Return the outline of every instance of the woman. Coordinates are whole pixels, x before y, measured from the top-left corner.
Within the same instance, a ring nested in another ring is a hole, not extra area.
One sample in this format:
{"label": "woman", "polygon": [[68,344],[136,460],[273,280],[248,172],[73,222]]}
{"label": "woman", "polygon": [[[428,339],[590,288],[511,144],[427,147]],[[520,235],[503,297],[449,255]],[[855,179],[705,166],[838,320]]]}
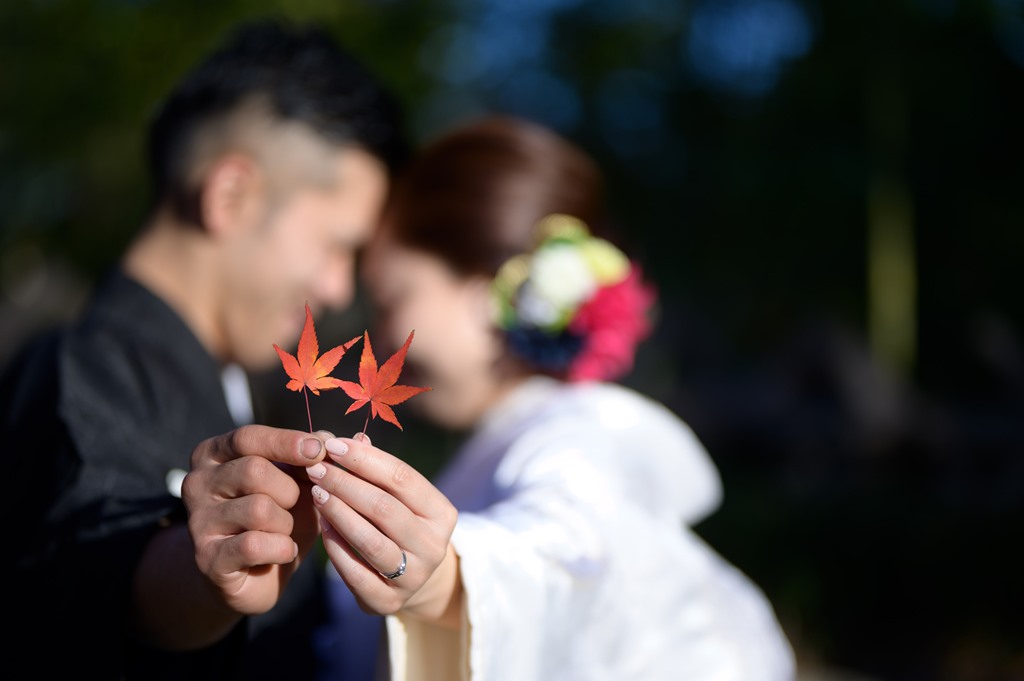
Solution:
{"label": "woman", "polygon": [[[396,601],[386,624],[393,679],[593,679],[782,681],[794,677],[792,652],[766,599],[757,587],[688,529],[720,503],[720,479],[707,454],[688,426],[663,406],[612,381],[631,368],[635,347],[648,331],[648,309],[654,298],[636,267],[606,238],[598,171],[588,157],[548,130],[510,118],[486,118],[453,130],[427,147],[399,184],[384,227],[366,253],[364,274],[384,340],[395,348],[415,329],[402,382],[433,388],[406,405],[444,427],[467,433],[465,441],[436,482],[460,512],[447,557],[425,586],[407,602]],[[330,528],[348,526],[353,520],[331,493],[346,477],[335,469],[321,480],[328,555],[342,574],[358,559]],[[364,609],[389,614],[387,607],[363,602]],[[384,541],[380,550],[399,551]]]}

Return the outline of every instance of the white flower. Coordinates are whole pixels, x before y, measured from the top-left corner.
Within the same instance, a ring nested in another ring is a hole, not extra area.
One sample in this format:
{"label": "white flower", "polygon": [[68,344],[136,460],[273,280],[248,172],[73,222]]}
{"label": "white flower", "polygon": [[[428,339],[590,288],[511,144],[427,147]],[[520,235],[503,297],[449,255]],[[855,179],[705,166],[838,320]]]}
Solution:
{"label": "white flower", "polygon": [[537,295],[562,312],[572,313],[576,307],[592,295],[597,287],[597,282],[580,250],[574,244],[556,243],[540,249],[533,258],[529,280]]}
{"label": "white flower", "polygon": [[528,282],[519,289],[516,305],[516,315],[520,323],[541,328],[547,328],[555,326],[560,320],[562,316],[561,311],[547,299],[539,294],[535,287]]}

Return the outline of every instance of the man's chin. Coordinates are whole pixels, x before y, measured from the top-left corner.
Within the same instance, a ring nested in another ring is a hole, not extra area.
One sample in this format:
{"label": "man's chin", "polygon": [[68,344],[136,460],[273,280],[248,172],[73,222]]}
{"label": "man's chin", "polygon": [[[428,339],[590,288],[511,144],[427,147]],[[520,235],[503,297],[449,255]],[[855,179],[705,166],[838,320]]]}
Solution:
{"label": "man's chin", "polygon": [[[253,348],[245,353],[239,353],[236,357],[233,363],[252,373],[262,373],[281,367],[281,360],[274,348],[273,343],[268,341],[266,345],[267,350]],[[277,344],[291,355],[294,350],[283,345]]]}

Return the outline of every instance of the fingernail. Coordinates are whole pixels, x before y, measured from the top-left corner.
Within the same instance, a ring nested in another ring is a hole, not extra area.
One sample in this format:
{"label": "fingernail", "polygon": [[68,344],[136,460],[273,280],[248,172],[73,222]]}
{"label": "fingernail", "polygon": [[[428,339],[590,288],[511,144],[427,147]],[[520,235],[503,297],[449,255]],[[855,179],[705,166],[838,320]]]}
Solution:
{"label": "fingernail", "polygon": [[348,445],[341,439],[333,438],[335,439],[330,439],[325,442],[325,447],[329,453],[338,456],[344,455],[348,450]]}
{"label": "fingernail", "polygon": [[318,486],[314,485],[311,490],[314,498],[319,504],[324,504],[329,498],[329,494],[322,488]]}
{"label": "fingernail", "polygon": [[293,556],[293,561],[298,557],[299,553],[299,549],[298,544],[293,542],[294,549]]}
{"label": "fingernail", "polygon": [[300,450],[303,456],[309,459],[316,459],[320,454],[322,450],[322,443],[319,439],[313,438],[309,438],[304,440],[301,444]]}
{"label": "fingernail", "polygon": [[363,432],[359,432],[353,436],[353,439],[359,440],[367,444],[371,444],[370,438]]}
{"label": "fingernail", "polygon": [[326,475],[327,469],[322,463],[318,463],[307,468],[307,473],[310,478],[320,480]]}

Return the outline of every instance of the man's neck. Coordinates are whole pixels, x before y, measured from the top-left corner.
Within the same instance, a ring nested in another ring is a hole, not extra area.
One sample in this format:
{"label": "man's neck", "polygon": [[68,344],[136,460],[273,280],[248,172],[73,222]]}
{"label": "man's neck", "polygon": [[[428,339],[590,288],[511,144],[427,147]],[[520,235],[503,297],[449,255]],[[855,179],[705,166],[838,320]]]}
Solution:
{"label": "man's neck", "polygon": [[218,316],[220,288],[217,276],[216,250],[209,236],[198,227],[177,223],[164,216],[158,216],[146,225],[129,247],[121,261],[125,272],[167,303],[182,319],[211,355],[222,359],[226,354]]}

